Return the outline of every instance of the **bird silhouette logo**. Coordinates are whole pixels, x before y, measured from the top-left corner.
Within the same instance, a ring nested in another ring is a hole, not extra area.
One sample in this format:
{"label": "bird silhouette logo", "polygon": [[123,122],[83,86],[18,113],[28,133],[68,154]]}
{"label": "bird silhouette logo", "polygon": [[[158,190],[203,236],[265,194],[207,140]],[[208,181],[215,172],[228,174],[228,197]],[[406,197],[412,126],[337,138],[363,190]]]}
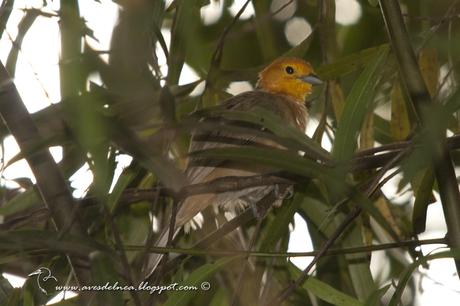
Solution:
{"label": "bird silhouette logo", "polygon": [[48,294],[46,290],[43,288],[42,284],[46,282],[50,279],[52,279],[56,282],[57,282],[57,278],[52,275],[51,270],[45,267],[40,267],[35,271],[27,275],[30,277],[31,276],[37,275],[36,279],[37,285],[42,292],[46,295]]}

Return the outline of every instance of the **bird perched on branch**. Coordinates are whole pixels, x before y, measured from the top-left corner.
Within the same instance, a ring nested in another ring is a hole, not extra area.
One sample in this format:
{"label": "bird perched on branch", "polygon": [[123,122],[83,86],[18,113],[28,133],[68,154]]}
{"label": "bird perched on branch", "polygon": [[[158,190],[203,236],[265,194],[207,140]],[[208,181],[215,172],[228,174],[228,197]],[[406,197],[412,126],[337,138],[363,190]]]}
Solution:
{"label": "bird perched on branch", "polygon": [[[313,85],[322,84],[321,80],[315,75],[313,69],[309,63],[299,58],[280,58],[273,62],[260,72],[257,85],[255,90],[243,93],[224,101],[221,106],[225,109],[250,112],[257,108],[261,108],[278,116],[285,122],[305,132],[308,114],[305,104],[306,97],[311,94]],[[189,196],[179,204],[176,218],[174,235],[188,222],[195,216],[213,203],[225,209],[232,209],[236,207],[251,205],[256,203],[269,193],[275,190],[276,186],[266,186],[252,187],[237,191],[231,191],[219,194],[211,193]],[[222,130],[215,130],[211,132],[197,133],[193,136],[190,148],[190,152],[216,148],[232,147],[253,144],[285,149],[283,146],[271,140],[261,138],[250,133],[238,134],[234,132]],[[218,178],[233,176],[240,177],[257,175],[269,172],[267,167],[255,165],[233,168],[222,161],[208,161],[208,163],[196,163],[191,159],[185,171],[190,184],[195,184],[208,182]],[[156,268],[162,257],[158,254],[152,254],[146,270],[149,274]],[[159,236],[156,246],[162,247],[166,246],[170,229],[165,229]],[[280,202],[286,194],[282,194],[278,197]]]}

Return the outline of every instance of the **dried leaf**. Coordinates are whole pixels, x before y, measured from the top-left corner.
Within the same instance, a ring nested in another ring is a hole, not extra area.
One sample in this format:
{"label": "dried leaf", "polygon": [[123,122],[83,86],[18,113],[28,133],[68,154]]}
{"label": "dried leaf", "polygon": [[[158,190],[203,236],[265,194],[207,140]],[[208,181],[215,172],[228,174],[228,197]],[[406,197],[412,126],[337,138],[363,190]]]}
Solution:
{"label": "dried leaf", "polygon": [[399,141],[404,140],[408,137],[411,130],[410,122],[408,112],[407,105],[402,93],[401,87],[398,81],[394,84],[391,95],[391,120],[390,124],[392,137],[395,140]]}
{"label": "dried leaf", "polygon": [[420,68],[422,75],[431,97],[433,97],[437,90],[440,69],[440,65],[438,61],[438,57],[436,49],[430,48],[425,48],[420,51],[419,58],[419,62]]}

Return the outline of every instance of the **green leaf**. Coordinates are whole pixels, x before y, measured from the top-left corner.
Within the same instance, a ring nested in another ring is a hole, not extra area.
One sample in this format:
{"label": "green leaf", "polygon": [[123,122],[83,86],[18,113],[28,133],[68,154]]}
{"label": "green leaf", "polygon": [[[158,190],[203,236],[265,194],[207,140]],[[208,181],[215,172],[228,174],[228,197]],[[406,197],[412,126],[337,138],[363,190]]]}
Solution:
{"label": "green leaf", "polygon": [[390,123],[386,120],[384,119],[380,116],[374,113],[374,136],[376,141],[383,144],[391,143],[393,140],[390,130]]}
{"label": "green leaf", "polygon": [[[9,298],[6,304],[4,305],[8,306],[22,306],[25,304],[21,303],[21,298],[22,292],[21,288],[14,288],[9,296]],[[3,305],[5,304],[1,304]]]}
{"label": "green leaf", "polygon": [[344,220],[345,216],[342,212],[338,211],[331,211],[331,207],[320,201],[316,199],[309,196],[309,194],[303,194],[302,199],[300,206],[300,210],[308,219],[308,221],[315,225],[315,226],[324,236],[328,237],[332,235],[337,225],[333,222],[333,217],[339,217]]}
{"label": "green leaf", "polygon": [[429,48],[425,47],[419,51],[418,60],[421,74],[423,78],[431,97],[434,97],[438,88],[440,70],[440,66],[439,57],[437,50],[433,48]]}
{"label": "green leaf", "polygon": [[10,166],[16,162],[27,157],[28,156],[35,154],[34,153],[39,151],[48,149],[48,147],[55,145],[59,145],[64,139],[61,138],[60,135],[54,135],[54,136],[50,138],[42,139],[38,142],[35,142],[33,146],[31,146],[26,150],[22,150],[14,156],[5,164],[4,168],[6,168]]}
{"label": "green leaf", "polygon": [[109,195],[107,201],[107,206],[112,213],[115,209],[117,204],[123,192],[129,185],[135,177],[136,176],[138,171],[135,170],[127,167],[119,177],[116,184],[113,189],[111,193]]}
{"label": "green leaf", "polygon": [[210,281],[215,273],[234,260],[240,256],[235,257],[223,258],[218,260],[213,263],[206,264],[195,270],[188,276],[186,280],[180,283],[179,285],[184,286],[194,286],[198,288],[198,290],[179,291],[175,291],[171,293],[166,302],[163,306],[174,306],[189,305],[193,297],[204,292],[201,286],[204,282],[208,282],[210,288],[217,287],[217,284],[210,283]]}
{"label": "green leaf", "polygon": [[144,167],[154,173],[165,186],[176,191],[180,190],[186,183],[186,180],[182,172],[167,158],[158,152],[153,152],[148,149],[150,145],[141,140],[137,135],[127,128],[120,122],[116,120],[110,120],[110,127],[113,141],[121,148],[136,159]]}
{"label": "green leaf", "polygon": [[[149,222],[148,213],[141,214],[137,214],[133,213],[129,214],[120,214],[117,218],[116,223],[120,233],[123,245],[141,245],[145,244],[145,240],[149,233],[149,228],[151,227],[151,223]],[[143,252],[143,250],[138,252],[129,252],[125,255],[130,263],[138,254]]]}
{"label": "green leaf", "polygon": [[201,79],[198,80],[187,84],[181,85],[172,85],[170,88],[172,94],[177,98],[183,97],[187,97],[203,80]]}
{"label": "green leaf", "polygon": [[[308,217],[309,221],[313,222],[319,231],[320,231],[328,237],[335,231],[338,225],[342,223],[346,216],[340,211],[336,212],[326,205],[315,199],[305,196],[304,201],[301,205],[301,211]],[[347,254],[344,257],[353,287],[360,300],[366,300],[373,290],[374,284],[369,267],[369,263],[366,254]],[[363,246],[363,241],[361,228],[362,224],[357,219],[350,227],[342,237],[341,243],[342,247],[350,247]],[[361,204],[358,198],[357,203]]]}
{"label": "green leaf", "polygon": [[2,37],[5,30],[6,30],[6,26],[11,13],[13,11],[14,1],[15,0],[5,0],[7,1],[2,1],[0,12],[0,37]]}
{"label": "green leaf", "polygon": [[428,205],[434,202],[432,190],[434,182],[434,175],[432,167],[428,167],[430,168],[423,170],[419,184],[412,183],[415,195],[415,199],[412,217],[412,225],[414,234],[419,234],[425,231],[427,211]]}
{"label": "green leaf", "polygon": [[300,193],[296,193],[294,197],[290,203],[286,203],[280,207],[275,217],[271,219],[264,229],[264,236],[261,240],[261,242],[259,250],[260,252],[273,251],[274,246],[276,246],[278,241],[285,235],[289,233],[289,224],[293,219],[293,217],[299,205],[302,201],[304,195]]}
{"label": "green leaf", "polygon": [[193,43],[193,34],[191,33],[192,25],[200,22],[200,4],[201,0],[181,0],[176,2],[176,11],[174,19],[174,25],[172,29],[170,48],[168,63],[168,69],[167,84],[169,85],[178,84],[179,78],[185,59],[186,52],[189,48],[189,44]]}
{"label": "green leaf", "polygon": [[312,40],[314,36],[312,31],[312,33],[296,46],[292,48],[288,51],[283,54],[282,56],[287,57],[300,57],[300,58],[304,57],[307,52],[309,49]]}
{"label": "green leaf", "polygon": [[216,306],[230,306],[227,297],[227,292],[226,288],[220,287],[214,295],[209,305]]}
{"label": "green leaf", "polygon": [[390,121],[391,132],[393,139],[399,141],[404,140],[408,137],[411,130],[411,126],[407,107],[406,102],[403,95],[399,81],[398,81],[393,84],[393,88],[391,94],[391,123]]}
{"label": "green leaf", "polygon": [[368,0],[369,4],[372,6],[377,7],[379,5],[378,0]]}
{"label": "green leaf", "polygon": [[356,147],[356,143],[357,137],[367,111],[374,99],[374,91],[379,75],[380,69],[387,55],[388,48],[382,48],[371,62],[364,70],[354,84],[352,89],[347,97],[341,119],[339,123],[335,139],[332,153],[335,158],[340,161],[344,161],[350,159]]}
{"label": "green leaf", "polygon": [[373,112],[368,112],[365,117],[364,122],[362,127],[359,141],[359,145],[360,149],[366,149],[374,147],[374,125],[373,118],[374,120]]}
{"label": "green leaf", "polygon": [[37,194],[35,188],[31,188],[19,194],[14,197],[9,201],[0,207],[0,216],[8,216],[16,213],[33,207],[40,206],[42,202],[40,198]]}
{"label": "green leaf", "polygon": [[78,297],[74,297],[76,298],[67,299],[59,302],[55,304],[52,305],[54,306],[77,306],[81,305],[80,301],[79,301]]}
{"label": "green leaf", "polygon": [[[95,284],[90,285],[104,286],[107,282],[109,286],[118,283],[118,285],[123,286],[124,284],[118,275],[114,268],[114,263],[110,257],[101,252],[94,252],[90,254],[91,266],[91,274]],[[96,293],[96,298],[98,301],[99,305],[105,305],[124,306],[125,304],[123,297],[122,291],[116,290],[112,291],[102,290],[98,290]],[[91,284],[83,284],[85,285],[89,285]]]}
{"label": "green leaf", "polygon": [[[300,207],[303,214],[307,216],[309,221],[313,223],[319,231],[323,233],[326,237],[330,237],[337,227],[347,217],[340,211],[331,210],[329,206],[316,199],[306,196]],[[366,257],[366,255],[360,254],[349,254],[344,256],[347,261],[349,271],[353,286],[357,294],[360,299],[367,299],[374,285]],[[360,224],[352,224],[351,227],[342,238],[342,247],[351,247],[362,246],[363,242]],[[368,199],[364,201],[364,197],[362,197],[363,201],[367,203],[364,208],[372,207]],[[356,203],[365,204],[358,200]],[[373,209],[368,209],[374,213]]]}
{"label": "green leaf", "polygon": [[[348,295],[334,288],[312,276],[311,276],[303,283],[302,287],[316,296],[322,300],[334,305],[339,306],[365,306],[360,301],[355,298]],[[301,271],[290,262],[288,269],[295,279],[300,276]]]}
{"label": "green leaf", "polygon": [[59,233],[54,231],[22,229],[20,230],[13,230],[0,232],[0,254],[5,255],[13,253],[14,254],[22,255],[27,254],[27,252],[35,251],[46,252],[51,254],[60,253],[65,253],[78,256],[85,257],[91,252],[96,250],[109,251],[107,247],[95,241],[90,239],[66,235],[61,237]]}
{"label": "green leaf", "polygon": [[6,302],[13,293],[13,288],[7,279],[5,278],[0,274],[0,305],[4,305],[7,303]]}
{"label": "green leaf", "polygon": [[386,53],[389,48],[389,44],[384,44],[379,46],[366,49],[360,51],[344,57],[330,64],[323,65],[316,70],[317,74],[324,80],[335,79],[364,67],[367,67],[373,63],[375,58],[380,56],[382,53]]}
{"label": "green leaf", "polygon": [[274,28],[274,24],[269,21],[266,17],[270,14],[270,3],[266,1],[254,1],[253,4],[255,12],[255,20],[254,24],[256,28],[257,37],[260,45],[264,46],[261,50],[264,60],[272,59],[276,57],[279,53],[279,45],[277,41],[277,36]]}
{"label": "green leaf", "polygon": [[455,93],[450,97],[448,99],[445,104],[445,109],[447,114],[451,114],[458,110],[460,107],[460,89],[457,89]]}
{"label": "green leaf", "polygon": [[29,289],[28,286],[23,290],[23,296],[22,294],[23,302],[22,306],[37,306],[34,302],[34,298],[30,287]]}
{"label": "green leaf", "polygon": [[365,212],[366,212],[375,219],[376,222],[392,236],[396,241],[400,237],[397,235],[388,221],[382,214],[380,210],[376,206],[368,197],[361,193],[356,192],[351,200],[357,205],[361,206]]}
{"label": "green leaf", "polygon": [[40,10],[36,9],[28,9],[25,13],[18,25],[18,33],[12,47],[7,59],[6,64],[6,68],[10,76],[14,77],[15,73],[18,55],[21,49],[23,40],[28,31],[31,27],[40,13]]}
{"label": "green leaf", "polygon": [[249,163],[256,163],[264,165],[271,166],[280,170],[284,170],[294,174],[296,174],[310,178],[320,177],[326,179],[334,179],[326,174],[331,173],[326,166],[317,163],[301,157],[295,153],[284,150],[268,148],[261,148],[248,146],[242,147],[218,148],[192,152],[190,155],[194,158],[211,158],[214,160],[231,160]]}
{"label": "green leaf", "polygon": [[380,306],[381,304],[381,299],[391,286],[391,284],[390,284],[388,285],[387,285],[374,291],[374,293],[372,293],[366,301],[365,304],[367,306]]}
{"label": "green leaf", "polygon": [[453,249],[448,251],[438,253],[426,256],[420,258],[405,269],[400,275],[398,284],[388,306],[396,306],[400,305],[403,292],[408,282],[414,273],[415,270],[421,265],[426,263],[431,260],[441,259],[446,258],[451,258],[460,259],[460,250],[456,249],[456,250]]}

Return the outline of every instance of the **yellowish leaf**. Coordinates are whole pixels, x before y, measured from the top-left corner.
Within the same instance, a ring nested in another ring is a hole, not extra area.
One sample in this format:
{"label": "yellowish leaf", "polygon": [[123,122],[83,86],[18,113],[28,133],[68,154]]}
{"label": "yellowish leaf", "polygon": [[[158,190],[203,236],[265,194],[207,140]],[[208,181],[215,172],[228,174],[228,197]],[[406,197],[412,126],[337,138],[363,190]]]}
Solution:
{"label": "yellowish leaf", "polygon": [[406,139],[410,132],[410,123],[409,119],[407,106],[402,93],[401,87],[398,81],[396,81],[393,87],[391,95],[391,123],[390,121],[391,134],[393,138],[398,141]]}
{"label": "yellowish leaf", "polygon": [[431,48],[425,48],[420,51],[419,57],[419,61],[420,69],[426,85],[431,96],[433,97],[437,90],[438,83],[439,77],[440,66],[439,65],[437,51]]}

